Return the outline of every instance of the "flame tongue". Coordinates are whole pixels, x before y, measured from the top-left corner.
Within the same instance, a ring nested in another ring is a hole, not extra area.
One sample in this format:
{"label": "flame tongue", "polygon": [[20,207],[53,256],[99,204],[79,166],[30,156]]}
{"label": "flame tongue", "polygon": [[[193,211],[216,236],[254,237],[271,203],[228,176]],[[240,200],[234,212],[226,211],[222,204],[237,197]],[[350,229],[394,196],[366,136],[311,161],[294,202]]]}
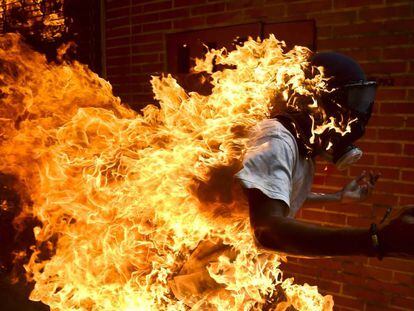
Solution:
{"label": "flame tongue", "polygon": [[[212,95],[187,94],[171,76],[153,77],[151,83],[160,107],[147,106],[141,115],[127,108],[112,94],[110,85],[79,63],[57,65],[46,62],[45,58],[22,44],[16,34],[0,37],[0,60],[3,72],[0,78],[2,96],[0,108],[0,171],[17,175],[26,184],[34,203],[32,207],[26,206],[26,211],[39,219],[43,225],[35,230],[37,249],[49,248],[51,255],[47,260],[36,250],[25,267],[36,284],[29,298],[47,303],[53,310],[185,310],[187,306],[173,295],[174,277],[182,275],[193,251],[201,241],[216,241],[222,248],[201,267],[191,267],[187,272],[202,273],[217,286],[203,292],[199,287],[200,296],[192,304],[194,309],[261,309],[274,291],[275,285],[280,283],[279,256],[261,251],[254,246],[247,218],[233,212],[245,204],[240,196],[231,203],[201,202],[196,194],[197,185],[210,182],[212,170],[240,162],[247,139],[245,134],[250,127],[268,116],[274,99],[296,94],[310,96],[324,87],[321,74],[306,79],[304,71],[309,51],[300,47],[283,54],[282,44],[272,36],[262,42],[250,39],[235,51],[213,50],[202,60],[197,60],[196,70],[211,70],[213,57],[217,63],[237,67],[212,73],[213,85]],[[286,283],[288,298],[300,302],[301,310],[319,310],[332,308],[329,302],[316,292]]]}

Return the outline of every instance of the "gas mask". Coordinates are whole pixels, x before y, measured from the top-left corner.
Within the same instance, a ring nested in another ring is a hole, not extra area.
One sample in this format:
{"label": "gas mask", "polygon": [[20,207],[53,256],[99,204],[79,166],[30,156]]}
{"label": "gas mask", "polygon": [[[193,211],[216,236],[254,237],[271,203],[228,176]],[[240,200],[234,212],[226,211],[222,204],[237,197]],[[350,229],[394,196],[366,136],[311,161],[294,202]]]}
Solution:
{"label": "gas mask", "polygon": [[366,126],[370,118],[377,86],[375,81],[368,81],[360,65],[353,59],[343,54],[332,52],[322,52],[313,54],[311,61],[312,68],[323,68],[324,77],[328,77],[326,86],[330,91],[320,95],[319,103],[324,112],[324,118],[333,117],[337,120],[357,120],[350,124],[351,130],[343,136],[331,130],[327,130],[316,138],[316,143],[310,143],[311,131],[314,122],[309,117],[309,112],[305,110],[301,111],[286,111],[275,117],[295,136],[300,153],[306,157],[312,157],[318,154],[335,164],[339,170],[343,170],[360,159],[363,152],[353,144],[364,135]]}
{"label": "gas mask", "polygon": [[339,134],[330,140],[332,144],[331,151],[327,155],[339,170],[344,170],[359,160],[363,154],[361,149],[355,146],[353,143],[364,135],[366,126],[371,116],[377,85],[375,81],[358,81],[360,82],[350,83],[338,88],[329,95],[330,99],[337,103],[347,111],[351,117],[358,120],[351,125],[351,132],[342,136]]}

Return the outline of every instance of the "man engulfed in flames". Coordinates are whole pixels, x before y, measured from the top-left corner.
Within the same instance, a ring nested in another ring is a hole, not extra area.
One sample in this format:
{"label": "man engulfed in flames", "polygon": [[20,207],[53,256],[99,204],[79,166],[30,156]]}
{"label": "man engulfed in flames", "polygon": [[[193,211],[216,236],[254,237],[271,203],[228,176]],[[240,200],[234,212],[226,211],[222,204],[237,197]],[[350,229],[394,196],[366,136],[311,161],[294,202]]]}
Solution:
{"label": "man engulfed in flames", "polygon": [[[249,138],[249,132],[259,123],[262,130],[278,124],[277,134],[287,138],[292,148],[308,147],[323,142],[326,151],[336,142],[322,138],[331,130],[345,137],[355,121],[353,114],[342,120],[331,119],[318,100],[330,92],[322,67],[311,61],[311,52],[301,46],[285,53],[283,44],[271,36],[263,41],[250,39],[234,51],[210,50],[193,70],[210,72],[213,87],[210,95],[206,96],[184,90],[172,76],[153,77],[151,83],[159,107],[150,105],[137,114],[113,95],[110,84],[77,62],[51,63],[22,43],[17,35],[8,34],[0,38],[0,172],[18,181],[22,211],[14,222],[18,228],[27,216],[40,222],[33,230],[36,241],[25,267],[28,279],[35,283],[29,299],[46,303],[53,310],[185,310],[190,307],[194,310],[285,310],[291,306],[301,310],[331,310],[333,303],[330,296],[321,296],[315,287],[294,285],[291,279],[283,280],[279,265],[284,256],[256,247],[254,236],[263,247],[297,255],[330,255],[361,253],[363,248],[356,250],[346,249],[348,238],[363,233],[357,230],[333,230],[314,228],[284,217],[292,207],[301,205],[290,197],[273,197],[259,187],[251,187],[244,173],[258,153],[266,155],[276,145],[265,137]],[[373,229],[366,236],[367,252],[373,256],[383,241],[394,242],[396,222],[411,229],[404,215],[377,232]],[[288,131],[299,124],[293,119],[267,120],[273,111],[306,111],[310,113],[312,124],[309,138],[299,131]],[[238,172],[248,196],[254,235],[250,229],[249,206],[231,177]],[[344,199],[374,184],[377,176],[372,175],[372,182],[359,186],[352,183],[344,192]],[[330,246],[329,234],[342,238],[341,251]],[[382,249],[381,255],[393,255],[404,249]],[[282,168],[278,178],[293,177]],[[223,70],[212,72],[214,63],[225,66]],[[285,294],[285,302],[276,299],[282,288]],[[379,235],[380,244],[370,244],[370,239]],[[319,236],[328,246],[319,246],[315,235]],[[283,161],[292,161],[286,153]]]}

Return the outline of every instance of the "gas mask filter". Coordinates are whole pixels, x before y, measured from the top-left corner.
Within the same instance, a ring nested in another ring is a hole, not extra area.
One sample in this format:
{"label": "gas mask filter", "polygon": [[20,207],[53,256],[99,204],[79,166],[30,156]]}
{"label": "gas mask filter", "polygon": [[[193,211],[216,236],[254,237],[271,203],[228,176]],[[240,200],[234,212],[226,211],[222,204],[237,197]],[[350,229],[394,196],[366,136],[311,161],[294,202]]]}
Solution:
{"label": "gas mask filter", "polygon": [[336,166],[338,170],[344,170],[356,162],[361,158],[363,153],[362,150],[357,147],[353,145],[350,145],[342,151],[339,155],[339,158],[335,158],[334,160],[335,166]]}

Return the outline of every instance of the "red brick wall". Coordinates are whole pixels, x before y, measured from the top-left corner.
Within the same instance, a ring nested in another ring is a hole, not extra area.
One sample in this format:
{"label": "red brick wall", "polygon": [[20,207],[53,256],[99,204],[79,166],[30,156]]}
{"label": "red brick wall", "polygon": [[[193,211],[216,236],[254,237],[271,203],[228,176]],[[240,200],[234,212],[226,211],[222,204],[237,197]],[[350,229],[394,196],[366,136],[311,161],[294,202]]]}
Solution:
{"label": "red brick wall", "polygon": [[[165,34],[179,31],[261,21],[270,22],[315,19],[317,30],[317,49],[339,51],[351,56],[360,62],[368,75],[375,77],[380,83],[374,114],[366,134],[359,144],[366,151],[364,157],[356,166],[342,174],[330,166],[320,162],[315,180],[317,190],[337,190],[363,169],[381,171],[383,175],[372,199],[365,203],[351,206],[312,208],[303,209],[300,216],[304,219],[337,226],[368,226],[372,221],[380,219],[387,207],[414,203],[414,10],[414,2],[410,0],[323,0],[315,1],[227,0],[165,0],[155,1],[113,0],[106,3],[106,49],[107,77],[123,100],[138,108],[152,101],[149,83],[149,73],[165,71]],[[391,259],[382,260],[350,257],[342,259],[291,260],[285,266],[286,274],[295,276],[298,281],[318,285],[323,293],[333,293],[337,310],[414,310],[414,261]]]}

